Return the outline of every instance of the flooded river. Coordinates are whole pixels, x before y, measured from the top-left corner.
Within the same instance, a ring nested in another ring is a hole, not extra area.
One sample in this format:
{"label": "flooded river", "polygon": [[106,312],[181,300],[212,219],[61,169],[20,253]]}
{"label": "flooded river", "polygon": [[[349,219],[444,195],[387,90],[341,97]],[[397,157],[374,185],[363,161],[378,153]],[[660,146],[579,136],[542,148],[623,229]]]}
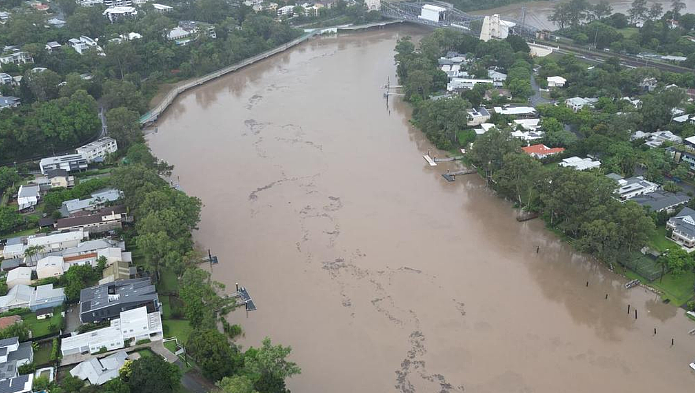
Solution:
{"label": "flooded river", "polygon": [[[525,23],[540,29],[554,30],[558,27],[548,20],[553,11],[553,8],[556,4],[567,1],[532,1],[514,4],[493,9],[476,11],[473,14],[484,15],[489,15],[497,13],[504,17],[515,19],[519,21],[523,21],[524,9],[526,14]],[[612,7],[614,13],[619,12],[628,15],[628,11],[631,7],[632,1],[624,0],[608,0]],[[695,0],[682,0],[686,7],[681,13],[695,13]],[[657,1],[648,1],[648,6],[657,2],[662,5],[664,12],[671,10],[671,6],[672,2],[667,0],[661,0]],[[598,0],[590,0],[589,3],[594,4],[598,3]]]}
{"label": "flooded river", "polygon": [[[409,106],[395,98],[387,107],[382,88],[388,77],[395,82],[393,50],[397,38],[404,35],[422,36],[423,30],[404,26],[316,40],[184,94],[164,115],[149,142],[155,154],[173,164],[182,188],[204,202],[200,228],[194,236],[202,249],[209,249],[221,259],[212,276],[232,288],[236,281],[248,287],[259,309],[248,316],[241,310],[230,315],[230,321],[244,326],[243,346],[258,345],[264,336],[293,347],[293,358],[304,371],[288,383],[296,393],[428,392],[692,392],[695,378],[687,364],[695,360],[695,337],[686,334],[695,324],[683,317],[683,311],[661,303],[657,296],[642,289],[623,290],[624,280],[570,249],[545,230],[540,220],[518,223],[509,204],[492,194],[477,175],[463,176],[448,184],[440,175],[453,166],[428,167],[421,156],[433,147],[409,123]],[[627,315],[628,304],[639,313]]]}

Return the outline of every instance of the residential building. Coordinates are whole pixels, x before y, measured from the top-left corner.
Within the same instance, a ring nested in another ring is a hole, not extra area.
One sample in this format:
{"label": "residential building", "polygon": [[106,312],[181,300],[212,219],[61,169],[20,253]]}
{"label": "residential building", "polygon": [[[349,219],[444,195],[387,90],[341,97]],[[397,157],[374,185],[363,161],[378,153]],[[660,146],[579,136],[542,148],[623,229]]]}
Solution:
{"label": "residential building", "polygon": [[9,271],[18,267],[23,263],[23,259],[19,258],[13,258],[9,259],[3,259],[1,263],[0,264],[0,270],[4,272],[5,272]]}
{"label": "residential building", "polygon": [[48,53],[52,53],[55,51],[59,50],[62,46],[61,44],[55,41],[50,41],[52,42],[48,42],[45,46],[46,51],[50,52]]}
{"label": "residential building", "polygon": [[645,180],[642,176],[638,176],[625,179],[622,176],[612,173],[606,176],[617,182],[619,187],[615,190],[615,192],[619,198],[624,201],[633,198],[637,196],[654,192],[659,189],[659,185],[655,183]]}
{"label": "residential building", "polygon": [[167,40],[175,41],[179,45],[185,45],[190,41],[190,37],[194,32],[186,30],[179,26],[177,26],[169,31],[166,35]]}
{"label": "residential building", "polygon": [[69,371],[71,375],[82,380],[88,380],[90,385],[99,386],[111,380],[119,377],[119,372],[129,355],[124,351],[120,351],[106,357],[100,359],[93,357],[80,363]]}
{"label": "residential building", "polygon": [[0,111],[1,109],[10,108],[14,108],[19,106],[20,104],[20,98],[12,96],[1,96],[0,94]]}
{"label": "residential building", "polygon": [[530,118],[535,117],[537,113],[535,108],[527,106],[516,106],[506,105],[502,107],[494,107],[494,112],[499,114],[506,115],[514,116],[522,118]]}
{"label": "residential building", "polygon": [[655,148],[661,146],[665,142],[669,142],[673,144],[678,144],[682,143],[683,139],[681,137],[674,134],[670,131],[655,131],[657,132],[650,133],[647,140],[645,144],[651,148]]}
{"label": "residential building", "polygon": [[6,85],[10,85],[14,84],[14,80],[12,76],[6,73],[0,73],[0,84]]}
{"label": "residential building", "polygon": [[507,74],[505,74],[495,70],[488,70],[488,78],[493,80],[493,86],[496,87],[503,87],[504,83],[505,82],[507,78]]}
{"label": "residential building", "polygon": [[102,4],[104,3],[104,0],[77,0],[78,4],[82,6],[90,6]]}
{"label": "residential building", "polygon": [[81,228],[92,233],[99,233],[122,228],[122,223],[126,216],[126,210],[124,206],[113,206],[113,207],[101,209],[99,213],[88,215],[81,215],[73,217],[58,219],[54,227],[59,230],[70,229],[72,230]]}
{"label": "residential building", "polygon": [[290,5],[286,6],[280,7],[277,10],[277,16],[279,17],[286,16],[290,17],[293,16],[294,12],[294,6]]}
{"label": "residential building", "polygon": [[47,253],[59,251],[75,247],[84,239],[88,238],[88,232],[80,230],[62,233],[44,234],[39,234],[26,237],[18,238],[20,240],[12,239],[11,244],[9,240],[3,249],[3,257],[7,259],[14,258],[23,258],[27,248],[35,246],[42,249],[43,253]]}
{"label": "residential building", "polygon": [[159,311],[160,305],[157,293],[149,278],[138,278],[140,279],[124,280],[88,288],[82,289],[80,295],[80,319],[82,323],[97,322],[116,318],[121,312],[141,307],[147,307],[148,312],[152,312]]}
{"label": "residential building", "polygon": [[163,335],[160,311],[149,312],[148,308],[144,306],[120,312],[115,319],[110,320],[110,326],[65,338],[61,342],[61,353],[65,356],[83,353],[96,353],[105,348],[109,351],[124,348],[125,342],[146,339],[153,341],[162,340]]}
{"label": "residential building", "polygon": [[596,98],[590,98],[574,97],[566,100],[565,101],[566,106],[572,109],[575,113],[579,111],[585,107],[592,107],[599,100]]}
{"label": "residential building", "polygon": [[685,204],[692,198],[686,194],[681,192],[673,193],[662,190],[658,190],[653,192],[637,196],[630,200],[644,207],[648,207],[650,211],[658,212],[665,211],[669,213],[673,212],[676,208]]}
{"label": "residential building", "polygon": [[[33,363],[33,350],[31,342],[19,342],[18,337],[13,337],[0,340],[0,392],[20,392],[31,391],[31,378],[27,375],[19,375],[18,369],[22,366]],[[27,383],[29,389],[27,390]]]}
{"label": "residential building", "polygon": [[70,154],[68,155],[49,157],[41,159],[39,165],[42,174],[46,174],[48,170],[63,169],[70,172],[86,170],[88,166],[87,160],[80,154]]}
{"label": "residential building", "polygon": [[21,284],[11,288],[6,295],[0,297],[0,312],[5,312],[13,309],[22,308],[29,308],[31,304],[32,293],[34,289],[26,285],[21,285]]}
{"label": "residential building", "polygon": [[22,317],[18,315],[9,315],[11,316],[0,317],[0,330],[4,329],[12,325],[22,322]]}
{"label": "residential building", "polygon": [[22,51],[17,48],[14,48],[9,51],[5,51],[0,57],[0,64],[14,64],[19,65],[28,63],[33,62],[33,59],[29,53]]}
{"label": "residential building", "polygon": [[16,377],[7,379],[0,381],[0,392],[7,393],[28,393],[32,392],[34,374],[27,374],[25,375],[19,375]]}
{"label": "residential building", "polygon": [[40,198],[39,189],[39,185],[21,185],[18,192],[18,200],[17,198],[18,208],[20,211],[32,208],[37,205]]}
{"label": "residential building", "polygon": [[560,76],[553,76],[545,78],[547,79],[548,88],[549,87],[564,87],[565,83],[566,83],[566,79]]}
{"label": "residential building", "polygon": [[[36,271],[38,279],[43,279],[51,277],[61,277],[64,273],[64,262],[63,257],[59,256],[51,255],[52,256],[47,256],[39,260],[36,265]],[[19,270],[19,268],[14,270]]]}
{"label": "residential building", "polygon": [[6,281],[7,287],[11,289],[12,288],[18,285],[30,285],[32,282],[31,275],[32,277],[32,269],[29,267],[18,267],[7,272]]}
{"label": "residential building", "polygon": [[65,217],[69,217],[79,212],[86,211],[95,211],[102,208],[107,204],[116,201],[122,197],[122,192],[114,189],[106,189],[91,194],[91,198],[83,199],[74,199],[63,202],[60,209],[61,214]]}
{"label": "residential building", "polygon": [[103,4],[107,7],[127,7],[132,6],[132,1],[130,0],[103,0]]}
{"label": "residential building", "polygon": [[61,28],[65,26],[66,25],[66,21],[58,18],[51,18],[47,20],[48,25],[49,25],[56,28]]}
{"label": "residential building", "polygon": [[690,147],[695,148],[695,136],[690,136],[692,137],[685,138],[684,143],[685,145]]}
{"label": "residential building", "polygon": [[137,16],[138,12],[134,7],[130,6],[112,6],[104,10],[102,14],[108,18],[111,23],[113,23],[120,19],[125,18],[132,18]]}
{"label": "residential building", "polygon": [[49,308],[51,309],[62,305],[66,298],[64,292],[64,288],[54,288],[53,284],[39,285],[32,292],[29,308],[33,311]]}
{"label": "residential building", "polygon": [[156,11],[162,13],[168,12],[172,10],[173,8],[173,7],[156,3],[152,4],[155,10]]}
{"label": "residential building", "polygon": [[465,78],[469,76],[467,72],[465,71],[461,71],[461,65],[459,64],[445,64],[440,66],[441,70],[446,73],[449,79],[454,78]]}
{"label": "residential building", "polygon": [[76,149],[77,153],[82,155],[87,161],[87,163],[100,162],[104,160],[107,155],[117,151],[117,143],[115,139],[108,137],[104,137]]}
{"label": "residential building", "polygon": [[575,156],[563,159],[559,164],[560,166],[573,168],[576,170],[581,171],[600,167],[601,164],[600,161],[594,160],[590,158],[582,158]]}
{"label": "residential building", "polygon": [[677,214],[666,222],[667,229],[671,231],[670,237],[677,243],[687,248],[691,248],[695,247],[695,210],[685,207]]}
{"label": "residential building", "polygon": [[452,78],[447,85],[447,90],[449,91],[464,90],[471,89],[477,84],[488,84],[493,85],[494,81],[491,79],[480,79],[458,78]]}
{"label": "residential building", "polygon": [[46,171],[46,176],[50,184],[51,188],[68,188],[73,187],[75,183],[74,176],[69,175],[67,170],[63,169],[55,169]]}
{"label": "residential building", "polygon": [[651,92],[655,90],[657,86],[657,79],[652,77],[647,77],[649,78],[644,78],[641,83],[640,81],[639,87],[643,89],[642,90],[646,91]]}
{"label": "residential building", "polygon": [[8,21],[10,17],[10,12],[0,11],[0,24],[4,24]]}
{"label": "residential building", "polygon": [[89,37],[85,36],[81,36],[78,38],[73,38],[69,39],[68,44],[70,46],[76,51],[80,54],[82,54],[90,48],[94,48],[98,51],[103,55],[103,51],[101,47],[99,47],[96,41]]}
{"label": "residential building", "polygon": [[512,99],[512,97],[511,92],[507,89],[489,89],[485,91],[484,100],[489,101],[493,100],[494,98],[499,96],[503,97],[507,99]]}
{"label": "residential building", "polygon": [[529,146],[521,148],[527,154],[535,158],[542,159],[562,152],[566,149],[562,148],[550,148],[542,144],[537,144]]}
{"label": "residential building", "polygon": [[119,261],[112,264],[108,266],[103,270],[102,275],[103,279],[99,281],[100,285],[116,281],[130,279],[135,277],[136,273],[136,267],[130,266],[130,262]]}
{"label": "residential building", "polygon": [[540,119],[536,118],[530,118],[526,119],[517,119],[513,120],[513,121],[515,128],[521,127],[522,128],[527,131],[536,131],[540,129]]}
{"label": "residential building", "polygon": [[467,126],[476,126],[484,123],[490,120],[491,115],[485,107],[481,107],[477,109],[474,108],[467,110]]}
{"label": "residential building", "polygon": [[522,140],[530,143],[531,142],[539,140],[543,138],[545,133],[542,131],[538,130],[524,131],[516,130],[511,132],[511,136]]}
{"label": "residential building", "polygon": [[478,135],[482,135],[489,131],[491,129],[496,127],[495,124],[491,123],[482,123],[481,125],[480,123],[480,128],[475,128],[474,130],[477,136]]}

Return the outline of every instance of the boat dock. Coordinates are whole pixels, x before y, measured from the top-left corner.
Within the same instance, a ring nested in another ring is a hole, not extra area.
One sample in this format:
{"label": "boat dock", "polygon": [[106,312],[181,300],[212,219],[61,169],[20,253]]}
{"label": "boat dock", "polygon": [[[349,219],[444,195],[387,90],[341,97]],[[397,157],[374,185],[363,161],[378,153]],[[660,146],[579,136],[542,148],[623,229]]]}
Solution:
{"label": "boat dock", "polygon": [[423,155],[423,158],[427,161],[430,166],[437,166],[437,164],[434,158],[430,157],[429,154],[425,154],[427,155]]}
{"label": "boat dock", "polygon": [[476,173],[477,171],[474,169],[468,168],[464,168],[464,169],[457,171],[453,172],[447,171],[447,173],[442,174],[442,178],[443,176],[448,182],[452,182],[455,181],[457,175],[464,175]]}

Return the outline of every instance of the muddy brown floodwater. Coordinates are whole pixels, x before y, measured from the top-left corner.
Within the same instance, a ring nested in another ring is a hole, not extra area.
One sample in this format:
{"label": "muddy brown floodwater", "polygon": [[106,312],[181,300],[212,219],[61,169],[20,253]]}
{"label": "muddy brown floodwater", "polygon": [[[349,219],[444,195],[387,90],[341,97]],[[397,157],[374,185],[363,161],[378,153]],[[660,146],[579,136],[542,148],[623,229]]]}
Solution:
{"label": "muddy brown floodwater", "polygon": [[[687,365],[695,359],[695,338],[686,333],[695,326],[679,309],[661,303],[657,296],[642,289],[623,290],[624,279],[577,253],[550,234],[539,220],[519,224],[510,205],[490,192],[479,177],[470,174],[448,184],[440,175],[453,166],[428,167],[421,156],[433,147],[409,123],[410,107],[396,98],[387,107],[382,88],[388,77],[395,82],[394,46],[400,35],[422,36],[424,30],[403,26],[384,30],[318,39],[182,95],[158,123],[158,131],[148,137],[155,154],[173,164],[183,190],[202,199],[204,206],[196,242],[220,257],[212,276],[232,288],[237,281],[249,289],[259,309],[247,316],[239,310],[228,318],[245,329],[242,346],[258,345],[264,336],[294,348],[292,357],[304,372],[288,382],[293,392],[492,392],[693,392],[695,375]],[[639,320],[626,313],[628,304],[637,309]]]}

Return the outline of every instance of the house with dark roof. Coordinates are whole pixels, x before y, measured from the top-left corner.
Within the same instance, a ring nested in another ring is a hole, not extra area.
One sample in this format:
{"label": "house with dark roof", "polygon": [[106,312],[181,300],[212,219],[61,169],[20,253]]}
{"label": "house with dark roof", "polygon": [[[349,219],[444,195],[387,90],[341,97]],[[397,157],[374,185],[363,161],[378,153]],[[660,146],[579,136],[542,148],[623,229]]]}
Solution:
{"label": "house with dark roof", "polygon": [[82,323],[93,323],[118,318],[121,312],[145,306],[148,313],[156,312],[160,310],[160,305],[157,293],[154,285],[152,285],[149,278],[139,278],[113,282],[88,288],[82,289],[80,295],[80,319]]}
{"label": "house with dark roof", "polygon": [[669,219],[666,224],[667,229],[671,232],[670,237],[677,243],[687,248],[691,248],[695,246],[695,210],[685,207],[677,214],[677,215]]}
{"label": "house with dark roof", "polygon": [[73,187],[75,183],[74,176],[69,175],[67,169],[58,168],[58,169],[46,170],[46,176],[50,182],[51,188],[60,188],[58,187],[66,188]]}
{"label": "house with dark roof", "polygon": [[641,206],[649,208],[650,211],[659,212],[663,211],[670,212],[674,211],[676,208],[685,204],[692,198],[686,194],[681,192],[675,193],[667,192],[663,190],[657,190],[657,191],[633,197],[631,201],[635,202]]}
{"label": "house with dark roof", "polygon": [[32,387],[33,375],[19,375],[19,367],[29,364],[33,362],[33,349],[30,342],[26,342],[20,343],[17,336],[0,340],[0,393],[5,393],[30,392]]}
{"label": "house with dark roof", "polygon": [[125,214],[126,210],[124,206],[114,206],[101,209],[94,214],[84,215],[76,215],[72,217],[58,219],[55,225],[55,229],[62,230],[68,229],[73,230],[82,228],[90,233],[99,233],[122,228],[122,223],[125,218]]}

